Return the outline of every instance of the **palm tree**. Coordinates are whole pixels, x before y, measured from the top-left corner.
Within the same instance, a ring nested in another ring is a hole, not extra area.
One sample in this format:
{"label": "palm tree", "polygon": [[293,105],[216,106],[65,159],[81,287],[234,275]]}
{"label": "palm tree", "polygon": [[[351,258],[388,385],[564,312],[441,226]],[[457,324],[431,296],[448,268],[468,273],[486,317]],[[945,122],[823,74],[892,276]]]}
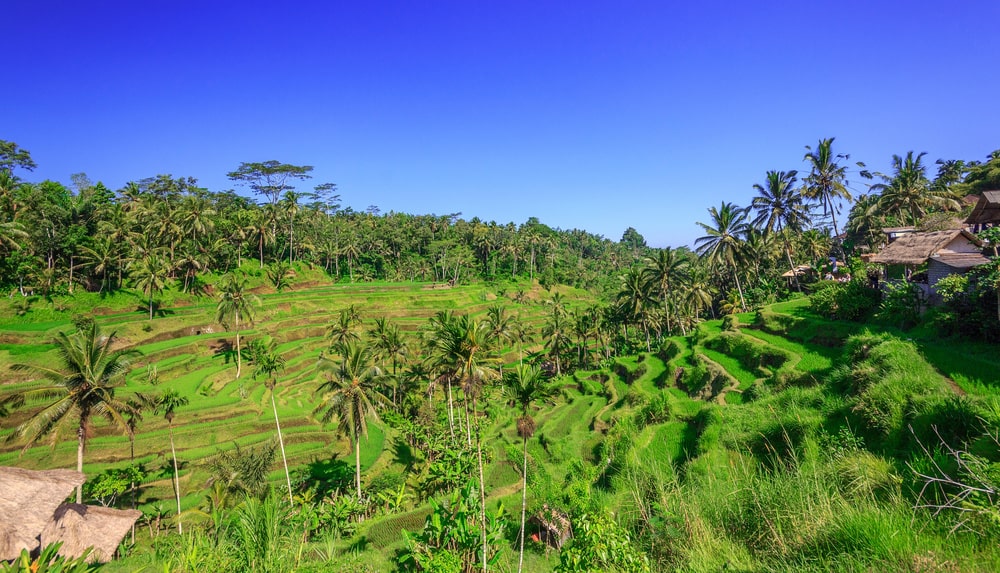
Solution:
{"label": "palm tree", "polygon": [[[11,369],[35,372],[51,382],[51,384],[16,393],[0,401],[0,410],[7,406],[16,408],[43,399],[56,399],[32,415],[8,436],[8,441],[27,435],[22,453],[47,435],[51,435],[53,444],[70,424],[76,423],[77,447],[77,471],[82,473],[84,448],[91,434],[93,417],[100,416],[127,435],[131,431],[126,416],[130,409],[129,405],[115,397],[115,390],[122,386],[136,351],[112,350],[114,333],[104,338],[95,322],[88,327],[71,335],[61,332],[57,335],[56,341],[63,369],[59,370],[36,365],[14,364]],[[77,503],[82,503],[82,486],[77,486]]]}
{"label": "palm tree", "polygon": [[189,402],[188,398],[181,396],[176,389],[170,389],[159,395],[155,400],[155,412],[159,414],[162,413],[168,424],[168,430],[172,455],[174,474],[174,483],[177,512],[177,519],[178,533],[183,534],[181,519],[181,510],[180,495],[179,476],[176,452],[174,440],[172,432],[172,422],[174,418],[176,409],[187,405]]}
{"label": "palm tree", "polygon": [[734,276],[742,308],[745,313],[747,309],[741,285],[739,281],[739,270],[736,265],[740,257],[740,248],[742,239],[750,228],[747,219],[747,210],[727,202],[723,202],[718,209],[714,207],[708,209],[712,219],[712,226],[701,222],[696,223],[708,234],[699,238],[695,241],[696,251],[713,265],[728,264],[732,271]]}
{"label": "palm tree", "polygon": [[621,284],[616,299],[617,304],[624,318],[622,327],[626,328],[629,322],[638,325],[642,325],[644,329],[647,347],[649,351],[648,313],[652,298],[654,285],[648,280],[648,276],[641,267],[634,266],[629,268],[625,274],[620,277]]}
{"label": "palm tree", "polygon": [[783,238],[788,263],[797,287],[801,291],[794,265],[791,258],[789,241],[787,235],[783,235],[782,230],[799,231],[809,222],[808,208],[803,203],[802,194],[794,188],[797,172],[793,170],[788,172],[782,171],[767,171],[765,185],[753,184],[759,195],[752,200],[752,208],[758,213],[752,224],[768,235],[775,232]]}
{"label": "palm tree", "polygon": [[153,253],[140,259],[138,263],[130,274],[136,285],[148,299],[149,319],[153,319],[153,297],[164,289],[170,265],[160,256]]}
{"label": "palm tree", "polygon": [[560,311],[558,306],[553,308],[548,320],[543,327],[542,331],[542,335],[545,340],[545,346],[550,356],[554,357],[556,364],[556,372],[557,376],[561,376],[561,360],[563,355],[572,342],[571,335],[572,324],[569,321],[564,311]]}
{"label": "palm tree", "polygon": [[349,343],[356,343],[360,341],[359,335],[353,330],[356,323],[352,315],[353,304],[350,308],[342,309],[338,316],[338,320],[327,328],[327,336],[332,340],[331,347],[335,347],[342,346]]}
{"label": "palm tree", "polygon": [[921,161],[926,152],[919,153],[915,158],[913,151],[909,151],[905,158],[893,154],[893,176],[878,174],[884,182],[872,185],[871,189],[881,193],[876,207],[884,214],[896,214],[901,218],[907,216],[911,225],[916,225],[919,219],[932,209],[956,210],[960,207],[960,203],[947,188],[932,189],[926,174],[926,168]]}
{"label": "palm tree", "polygon": [[317,390],[324,393],[321,403],[314,409],[314,414],[322,412],[321,421],[325,423],[336,417],[338,421],[339,431],[348,435],[355,449],[356,465],[356,487],[358,498],[361,499],[360,464],[360,437],[368,438],[368,416],[378,419],[377,409],[388,403],[388,399],[376,389],[383,372],[373,363],[374,358],[370,347],[349,343],[340,347],[341,359],[336,364],[328,358],[321,358],[320,368],[326,375],[326,379]]}
{"label": "palm tree", "polygon": [[[488,308],[486,321],[490,332],[490,337],[497,345],[498,352],[502,352],[503,348],[500,346],[505,343],[511,343],[516,339],[516,335],[513,324],[514,320],[507,312],[506,308],[498,303]],[[500,359],[498,371],[501,378],[503,375],[503,363]]]}
{"label": "palm tree", "polygon": [[242,323],[253,321],[253,303],[257,298],[247,293],[247,279],[243,274],[231,273],[221,279],[219,286],[219,300],[217,306],[217,320],[228,328],[231,323],[236,332],[236,353],[237,367],[236,380],[241,376],[241,348],[240,331]]}
{"label": "palm tree", "polygon": [[[484,382],[493,378],[497,373],[489,366],[498,361],[488,353],[493,347],[490,329],[486,321],[478,322],[464,315],[447,322],[443,328],[436,332],[432,340],[436,353],[436,362],[441,368],[450,373],[450,377],[460,382],[465,396],[466,427],[468,443],[471,447],[472,437],[471,431],[472,419],[476,418],[477,397],[481,393]],[[485,505],[485,488],[482,455],[481,436],[478,430],[476,436],[476,444],[479,475],[480,503],[480,514],[482,529],[483,567],[485,571],[487,550]],[[469,403],[471,399],[472,416],[469,412]]]}
{"label": "palm tree", "polygon": [[278,440],[286,476],[286,481],[290,503],[294,503],[291,490],[290,478],[278,413],[276,408],[275,389],[277,378],[277,373],[285,369],[286,361],[277,351],[273,344],[260,348],[254,353],[253,360],[255,366],[253,374],[254,378],[264,377],[265,386],[269,391],[277,430]]}
{"label": "palm tree", "polygon": [[650,284],[655,285],[658,293],[661,298],[662,306],[667,315],[667,328],[668,332],[672,331],[671,322],[671,315],[668,300],[671,295],[671,288],[686,279],[689,260],[678,251],[667,247],[658,251],[655,257],[646,259],[647,267],[642,270]]}
{"label": "palm tree", "polygon": [[811,169],[810,174],[803,180],[804,186],[802,192],[806,198],[817,200],[823,207],[824,216],[829,213],[833,224],[835,237],[839,237],[840,233],[837,225],[835,200],[844,199],[849,202],[853,199],[846,186],[846,167],[838,164],[839,159],[849,159],[848,155],[832,153],[832,144],[835,138],[820,139],[815,151],[810,147],[806,145],[807,152],[803,159],[810,162]]}
{"label": "palm tree", "polygon": [[504,389],[508,399],[520,408],[522,414],[517,420],[517,431],[522,440],[522,497],[520,537],[519,560],[518,571],[522,571],[523,563],[526,505],[526,497],[527,457],[526,448],[527,440],[533,435],[535,428],[535,423],[530,414],[530,409],[533,404],[553,396],[556,392],[555,386],[549,383],[540,369],[533,365],[519,365],[503,379]]}

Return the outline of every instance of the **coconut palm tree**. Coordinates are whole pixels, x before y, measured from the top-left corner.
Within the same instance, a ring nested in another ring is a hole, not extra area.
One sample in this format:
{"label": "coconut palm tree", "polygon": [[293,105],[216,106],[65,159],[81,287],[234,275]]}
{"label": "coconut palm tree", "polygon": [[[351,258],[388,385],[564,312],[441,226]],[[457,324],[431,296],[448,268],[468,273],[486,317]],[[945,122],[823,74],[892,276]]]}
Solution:
{"label": "coconut palm tree", "polygon": [[549,382],[539,368],[533,365],[518,365],[503,378],[504,391],[508,400],[520,408],[521,415],[517,420],[517,431],[522,440],[522,497],[519,558],[518,572],[522,571],[523,563],[526,505],[527,454],[526,449],[527,440],[533,435],[535,428],[535,423],[529,411],[533,405],[549,398],[556,393],[556,387]]}
{"label": "coconut palm tree", "polygon": [[153,297],[164,289],[170,267],[169,263],[162,256],[151,254],[140,259],[130,274],[136,285],[148,299],[149,319],[153,319]]}
{"label": "coconut palm tree", "polygon": [[288,467],[278,413],[276,408],[275,389],[277,381],[277,374],[285,369],[286,361],[277,351],[273,343],[267,346],[260,347],[254,352],[253,359],[254,367],[253,378],[264,378],[265,386],[269,392],[277,430],[278,440],[286,476],[286,481],[290,503],[293,503],[292,491]]}
{"label": "coconut palm tree", "polygon": [[840,235],[836,219],[837,208],[834,202],[838,199],[843,199],[849,202],[853,199],[847,188],[846,167],[839,164],[838,159],[849,159],[848,155],[832,153],[832,144],[835,138],[820,139],[815,151],[810,147],[806,145],[807,152],[803,158],[810,163],[811,170],[809,174],[803,181],[804,185],[802,193],[806,198],[818,201],[822,205],[824,216],[829,213],[834,229],[835,238]]}
{"label": "coconut palm tree", "polygon": [[648,328],[649,322],[648,318],[650,306],[653,300],[653,292],[655,285],[651,284],[647,275],[641,267],[634,266],[629,268],[625,274],[620,277],[621,284],[616,299],[617,304],[623,316],[623,327],[630,322],[634,324],[643,326],[648,350],[650,345]]}
{"label": "coconut palm tree", "polygon": [[242,362],[240,330],[243,324],[253,322],[253,305],[257,300],[255,296],[247,292],[247,277],[241,273],[231,273],[224,276],[219,285],[219,300],[217,306],[217,320],[228,328],[232,325],[236,334],[236,356],[237,366],[236,379],[240,378]]}
{"label": "coconut palm tree", "polygon": [[331,348],[336,348],[351,343],[356,343],[360,341],[360,337],[355,330],[355,326],[361,322],[360,316],[353,304],[350,307],[343,309],[339,312],[337,321],[327,327],[327,335],[331,340]]}
{"label": "coconut palm tree", "polygon": [[[490,332],[490,337],[497,345],[498,352],[502,352],[502,344],[515,342],[516,338],[513,324],[514,320],[503,305],[495,304],[488,309],[486,321]],[[503,375],[503,363],[501,359],[498,365],[498,371],[501,378]]]}
{"label": "coconut palm tree", "polygon": [[765,185],[753,184],[758,196],[752,199],[752,208],[758,213],[752,224],[768,235],[775,233],[782,237],[789,266],[799,291],[802,289],[791,257],[790,246],[787,235],[783,231],[800,231],[810,222],[808,209],[804,203],[802,194],[794,188],[797,172],[793,171],[767,171]]}
{"label": "coconut palm tree", "polygon": [[384,405],[388,404],[389,400],[377,390],[382,374],[381,370],[374,364],[374,355],[369,347],[353,343],[348,343],[340,347],[341,359],[335,362],[329,358],[321,358],[320,369],[327,379],[319,385],[318,391],[324,394],[314,413],[322,413],[321,421],[325,423],[335,418],[338,420],[339,431],[348,435],[355,449],[356,465],[356,489],[359,500],[361,496],[360,467],[360,437],[368,438],[368,416],[378,420],[377,410]]}
{"label": "coconut palm tree", "polygon": [[[498,360],[489,353],[494,346],[488,322],[478,322],[464,315],[449,321],[446,326],[433,338],[437,364],[461,384],[465,398],[466,427],[468,444],[472,446],[472,420],[477,418],[476,413],[477,398],[482,391],[485,381],[493,379],[497,373],[490,367]],[[475,435],[479,476],[480,504],[480,515],[482,527],[483,566],[486,569],[487,542],[486,538],[485,489],[482,455],[481,434],[477,431]],[[469,409],[471,400],[472,416]]]}
{"label": "coconut palm tree", "polygon": [[667,247],[658,251],[655,256],[646,259],[647,266],[642,270],[647,281],[656,287],[656,292],[660,297],[663,310],[666,312],[668,332],[672,331],[671,320],[671,311],[669,307],[668,300],[672,294],[671,289],[686,279],[689,265],[689,261],[680,251]]}
{"label": "coconut palm tree", "polygon": [[[51,383],[13,394],[0,401],[0,411],[6,407],[16,408],[42,400],[52,400],[14,429],[7,440],[27,437],[22,453],[45,436],[51,436],[53,445],[67,428],[74,423],[77,440],[77,471],[83,472],[83,455],[87,441],[91,434],[94,416],[102,417],[125,434],[129,434],[130,428],[126,416],[130,409],[129,404],[115,397],[116,390],[123,386],[136,351],[112,350],[114,333],[104,337],[96,323],[91,323],[87,328],[70,335],[60,331],[56,338],[62,369],[26,364],[14,364],[11,369],[37,373]],[[82,486],[77,486],[77,503],[82,503]]]}
{"label": "coconut palm tree", "polygon": [[741,305],[745,313],[747,309],[742,289],[739,279],[739,271],[737,264],[740,258],[740,249],[742,241],[750,227],[747,221],[747,210],[727,202],[723,202],[717,210],[714,206],[708,209],[712,219],[711,225],[700,222],[697,223],[707,234],[695,240],[696,251],[700,256],[704,257],[713,265],[728,265],[732,272],[735,279]]}
{"label": "coconut palm tree", "polygon": [[158,414],[163,414],[168,424],[168,432],[170,441],[174,473],[174,484],[177,512],[177,519],[178,533],[183,534],[181,519],[181,513],[179,475],[175,445],[172,430],[172,422],[175,416],[176,409],[187,405],[189,402],[188,398],[181,396],[176,389],[171,389],[164,392],[155,398],[155,412]]}
{"label": "coconut palm tree", "polygon": [[905,158],[893,154],[893,175],[876,174],[884,181],[871,186],[871,190],[881,192],[876,208],[886,215],[896,214],[901,218],[906,217],[910,225],[915,225],[930,209],[956,210],[960,207],[960,203],[947,188],[932,188],[926,174],[926,167],[922,162],[925,151],[914,157],[914,151],[909,151]]}

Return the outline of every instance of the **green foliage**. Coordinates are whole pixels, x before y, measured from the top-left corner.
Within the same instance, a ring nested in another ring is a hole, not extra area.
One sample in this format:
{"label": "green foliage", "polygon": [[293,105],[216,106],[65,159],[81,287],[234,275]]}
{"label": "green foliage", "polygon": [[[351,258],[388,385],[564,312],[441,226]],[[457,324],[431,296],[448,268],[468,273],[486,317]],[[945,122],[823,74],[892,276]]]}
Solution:
{"label": "green foliage", "polygon": [[84,484],[83,492],[85,497],[95,500],[105,507],[113,507],[120,496],[134,486],[144,481],[147,475],[143,465],[130,465],[123,468],[109,469],[93,477]]}
{"label": "green foliage", "polygon": [[629,532],[617,523],[611,516],[604,514],[585,514],[573,518],[573,539],[560,553],[560,560],[554,571],[560,573],[585,573],[596,572],[619,573],[645,573],[650,571],[649,559],[633,543]]}
{"label": "green foliage", "polygon": [[37,557],[32,557],[27,550],[23,549],[17,558],[10,562],[0,561],[0,573],[86,573],[98,570],[98,566],[87,563],[92,550],[88,549],[78,558],[67,558],[56,554],[63,543],[59,542],[45,546]]}
{"label": "green foliage", "polygon": [[876,316],[880,321],[897,326],[905,330],[913,327],[919,322],[920,314],[926,303],[923,292],[919,285],[907,282],[888,282],[881,306]]}
{"label": "green foliage", "polygon": [[641,429],[649,425],[662,423],[670,420],[674,415],[671,401],[666,393],[659,393],[647,400],[636,414],[635,418],[636,426]]}
{"label": "green foliage", "polygon": [[881,298],[880,292],[869,287],[862,280],[853,280],[846,283],[842,283],[835,281],[823,281],[814,285],[812,293],[809,297],[811,309],[818,314],[826,318],[860,322],[867,320],[878,310]]}
{"label": "green foliage", "polygon": [[231,494],[245,494],[251,497],[262,498],[266,495],[268,486],[267,477],[277,454],[277,443],[272,439],[256,447],[242,448],[236,442],[232,449],[222,451],[209,462],[212,475],[211,482],[220,482]]}
{"label": "green foliage", "polygon": [[471,482],[461,490],[453,492],[449,498],[443,502],[431,499],[432,513],[427,517],[423,530],[413,535],[403,530],[406,547],[399,555],[399,565],[403,571],[450,572],[468,571],[483,564],[482,528],[485,528],[488,551],[486,558],[486,566],[494,566],[500,558],[499,542],[507,525],[507,521],[502,503],[494,512],[487,512],[486,524],[479,522],[480,510],[478,488]]}

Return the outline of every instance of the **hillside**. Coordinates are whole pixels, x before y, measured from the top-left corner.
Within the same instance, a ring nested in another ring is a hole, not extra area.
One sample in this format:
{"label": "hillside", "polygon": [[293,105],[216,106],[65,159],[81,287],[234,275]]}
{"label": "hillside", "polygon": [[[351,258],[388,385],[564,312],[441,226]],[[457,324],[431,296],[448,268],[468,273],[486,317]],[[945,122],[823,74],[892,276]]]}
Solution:
{"label": "hillside", "polygon": [[[614,514],[602,538],[625,534],[627,549],[646,559],[653,570],[829,571],[989,571],[1000,567],[1000,552],[982,536],[995,528],[993,494],[969,499],[964,524],[956,511],[935,512],[957,489],[925,490],[926,476],[951,475],[974,479],[975,467],[950,462],[948,447],[968,449],[986,469],[998,460],[997,359],[988,346],[943,344],[918,333],[876,332],[811,316],[803,298],[752,313],[702,323],[689,336],[666,338],[648,352],[608,357],[593,337],[585,347],[602,357],[598,367],[578,368],[555,379],[557,395],[533,409],[534,435],[527,443],[529,516],[548,506],[566,513],[574,521]],[[134,459],[149,471],[138,500],[147,518],[133,555],[106,570],[231,568],[220,554],[196,550],[218,533],[219,517],[211,518],[211,462],[220,452],[263,445],[276,436],[269,392],[250,364],[236,380],[230,333],[215,321],[214,299],[176,299],[151,321],[138,301],[121,294],[101,302],[80,298],[38,303],[20,317],[12,304],[0,323],[0,370],[6,395],[35,385],[28,372],[10,370],[13,363],[44,365],[58,362],[54,334],[73,330],[74,311],[88,307],[105,332],[117,331],[119,347],[139,350],[122,395],[175,390],[191,402],[177,409],[172,427],[177,449],[184,521],[198,525],[183,543],[169,533],[173,494],[167,422],[148,413],[137,429]],[[241,333],[248,339],[269,339],[285,362],[275,385],[277,409],[296,486],[323,483],[334,507],[352,491],[354,456],[348,439],[317,419],[318,358],[331,351],[327,330],[341,310],[354,305],[363,319],[357,333],[364,339],[377,317],[387,317],[412,343],[409,363],[421,355],[416,336],[439,310],[483,318],[498,303],[537,333],[548,323],[553,294],[535,286],[456,286],[410,283],[346,285],[320,282],[302,268],[291,288],[279,293],[259,282],[255,324]],[[436,419],[425,421],[385,411],[359,445],[362,479],[369,504],[360,523],[334,519],[285,556],[301,570],[390,570],[407,544],[401,531],[419,532],[432,511],[431,499],[447,498],[450,487],[430,488],[441,467],[428,428],[448,434],[446,395],[441,386],[428,400],[425,380],[410,410]],[[488,508],[506,507],[508,525],[499,538],[498,568],[516,571],[521,482],[521,440],[516,430],[518,414],[493,383],[484,386],[477,422],[484,449],[484,487]],[[34,468],[74,467],[77,443],[66,435],[52,446],[38,445],[21,454],[18,441],[2,444],[0,464]],[[99,422],[86,450],[84,469],[89,476],[130,463],[129,441]],[[560,554],[530,540],[524,567],[529,571],[551,571],[560,564]],[[559,287],[568,308],[584,308],[592,301],[585,292]],[[3,417],[1,435],[7,436],[33,409],[24,408]],[[500,351],[507,372],[520,360],[519,346],[507,341]],[[285,480],[279,456],[268,477],[280,500]],[[459,431],[454,469],[471,461]],[[525,347],[528,360],[545,347],[538,337]],[[593,540],[580,533],[570,549],[583,551]],[[300,515],[311,501],[300,496]]]}

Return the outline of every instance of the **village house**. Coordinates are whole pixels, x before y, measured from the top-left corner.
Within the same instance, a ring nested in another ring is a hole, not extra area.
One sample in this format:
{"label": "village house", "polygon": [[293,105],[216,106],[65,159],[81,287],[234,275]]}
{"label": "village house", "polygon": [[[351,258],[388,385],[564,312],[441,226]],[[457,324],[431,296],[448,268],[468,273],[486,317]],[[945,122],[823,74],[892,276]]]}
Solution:
{"label": "village house", "polygon": [[983,242],[965,229],[928,232],[916,232],[903,234],[875,255],[870,258],[871,262],[886,265],[886,277],[912,279],[914,273],[926,263],[926,276],[924,280],[913,281],[923,289],[926,297],[932,304],[936,302],[935,286],[938,281],[947,276],[958,273],[964,273],[977,266],[988,263],[989,259],[982,255]]}

